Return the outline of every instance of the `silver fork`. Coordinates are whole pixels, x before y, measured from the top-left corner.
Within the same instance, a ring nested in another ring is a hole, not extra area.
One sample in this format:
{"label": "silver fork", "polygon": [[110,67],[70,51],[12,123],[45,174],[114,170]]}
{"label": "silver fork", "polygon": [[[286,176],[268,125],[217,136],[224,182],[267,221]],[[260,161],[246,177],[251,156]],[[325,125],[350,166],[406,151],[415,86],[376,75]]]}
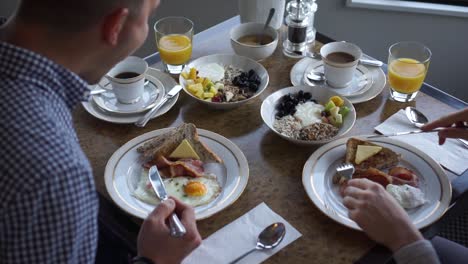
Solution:
{"label": "silver fork", "polygon": [[336,171],[340,176],[345,177],[348,179],[351,179],[353,174],[354,174],[355,170],[355,168],[353,164],[349,163],[343,163],[336,167]]}

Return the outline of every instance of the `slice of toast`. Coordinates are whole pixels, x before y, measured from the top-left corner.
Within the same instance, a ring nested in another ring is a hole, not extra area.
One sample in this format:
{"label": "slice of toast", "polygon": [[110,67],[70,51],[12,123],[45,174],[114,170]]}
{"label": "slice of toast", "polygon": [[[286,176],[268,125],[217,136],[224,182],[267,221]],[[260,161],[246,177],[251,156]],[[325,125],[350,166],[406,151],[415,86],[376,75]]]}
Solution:
{"label": "slice of toast", "polygon": [[[346,149],[346,154],[345,161],[353,164],[358,169],[366,169],[372,167],[378,169],[383,169],[391,167],[397,165],[400,159],[400,155],[389,149],[367,141],[362,140],[355,138],[351,138],[347,140]],[[382,147],[381,151],[365,160],[359,164],[356,164],[355,162],[357,147],[359,145],[377,146]]]}
{"label": "slice of toast", "polygon": [[184,123],[182,125],[154,138],[136,149],[142,155],[144,159],[152,159],[161,155],[167,158],[185,138],[188,141],[203,162],[207,163],[209,162],[222,163],[221,158],[208,148],[205,144],[200,141],[195,125]]}

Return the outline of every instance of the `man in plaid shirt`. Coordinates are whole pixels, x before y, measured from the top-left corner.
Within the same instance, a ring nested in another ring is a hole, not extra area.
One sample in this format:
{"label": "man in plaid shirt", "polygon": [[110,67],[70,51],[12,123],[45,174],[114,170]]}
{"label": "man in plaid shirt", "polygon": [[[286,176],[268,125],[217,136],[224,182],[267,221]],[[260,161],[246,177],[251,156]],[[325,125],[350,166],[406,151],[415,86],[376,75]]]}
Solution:
{"label": "man in plaid shirt", "polygon": [[[79,145],[72,123],[71,111],[80,101],[85,99],[88,83],[95,83],[114,65],[140,46],[146,38],[148,31],[147,19],[158,5],[160,0],[88,0],[72,1],[50,0],[22,0],[15,16],[0,27],[0,237],[0,263],[94,263],[97,244],[97,224],[98,202],[90,165]],[[169,200],[156,208],[144,222],[138,240],[138,252],[140,256],[134,263],[178,263],[200,244],[201,240],[196,227],[193,209],[175,200]],[[170,238],[166,220],[175,210],[188,230],[183,238]]]}

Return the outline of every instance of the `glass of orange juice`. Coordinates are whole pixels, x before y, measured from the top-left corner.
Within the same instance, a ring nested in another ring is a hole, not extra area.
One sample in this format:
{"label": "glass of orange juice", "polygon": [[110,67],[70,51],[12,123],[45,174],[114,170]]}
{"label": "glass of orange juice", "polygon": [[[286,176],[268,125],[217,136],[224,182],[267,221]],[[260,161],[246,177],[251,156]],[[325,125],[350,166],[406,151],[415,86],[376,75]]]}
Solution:
{"label": "glass of orange juice", "polygon": [[388,72],[388,77],[390,88],[390,94],[392,99],[399,102],[407,102],[412,101],[416,98],[417,94],[421,87],[427,73],[432,54],[429,48],[418,42],[399,42],[389,47]]}
{"label": "glass of orange juice", "polygon": [[184,17],[167,17],[157,21],[154,26],[157,47],[161,58],[165,66],[167,72],[171,74],[180,74],[186,63],[190,60],[192,52],[193,26],[194,25],[192,21]]}

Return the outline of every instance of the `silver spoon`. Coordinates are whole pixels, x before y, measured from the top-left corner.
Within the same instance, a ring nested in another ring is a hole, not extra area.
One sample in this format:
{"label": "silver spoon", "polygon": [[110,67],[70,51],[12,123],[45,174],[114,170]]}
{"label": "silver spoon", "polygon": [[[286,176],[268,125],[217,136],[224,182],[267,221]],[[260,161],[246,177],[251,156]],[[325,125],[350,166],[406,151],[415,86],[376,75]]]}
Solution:
{"label": "silver spoon", "polygon": [[323,72],[315,71],[312,70],[305,76],[309,79],[313,81],[320,82],[325,80],[325,76]]}
{"label": "silver spoon", "polygon": [[239,261],[246,256],[253,252],[257,250],[272,249],[279,245],[285,235],[286,231],[285,225],[283,223],[277,222],[265,228],[259,235],[257,240],[257,244],[255,248],[247,252],[230,263],[231,264],[235,263]]}
{"label": "silver spoon", "polygon": [[[405,108],[405,110],[406,116],[411,123],[418,128],[420,128],[429,122],[428,118],[421,112],[415,108],[409,106]],[[456,139],[459,141],[464,144],[465,147],[468,147],[468,141],[461,139]]]}
{"label": "silver spoon", "polygon": [[269,14],[267,18],[266,22],[262,31],[262,33],[258,38],[259,42],[258,40],[259,45],[261,45],[268,44],[263,42],[264,40],[265,35],[267,35],[266,32],[267,29],[270,23],[275,12],[275,8],[271,8],[269,12]]}
{"label": "silver spoon", "polygon": [[420,111],[413,107],[408,106],[405,109],[406,116],[411,123],[418,128],[420,128],[429,122],[428,118],[422,113]]}

